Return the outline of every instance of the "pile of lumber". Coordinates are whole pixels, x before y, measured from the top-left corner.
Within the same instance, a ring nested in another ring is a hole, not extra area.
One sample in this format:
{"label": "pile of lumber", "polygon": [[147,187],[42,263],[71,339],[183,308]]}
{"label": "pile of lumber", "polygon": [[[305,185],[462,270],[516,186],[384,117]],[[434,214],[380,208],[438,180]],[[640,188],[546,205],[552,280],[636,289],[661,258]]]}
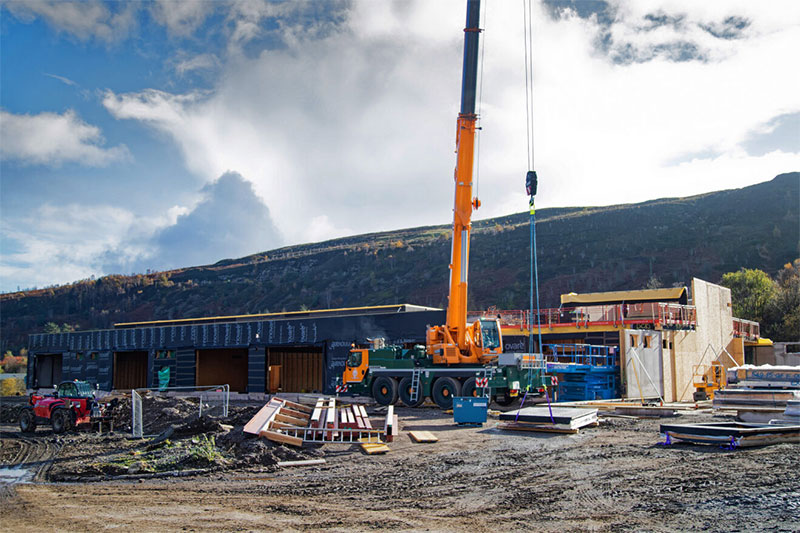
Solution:
{"label": "pile of lumber", "polygon": [[578,433],[581,428],[598,426],[597,409],[562,407],[530,407],[504,413],[499,416],[501,422],[497,427],[505,430],[546,432],[559,433]]}
{"label": "pile of lumber", "polygon": [[374,427],[363,406],[357,405],[337,406],[335,398],[318,398],[314,407],[274,397],[248,422],[244,429],[245,433],[260,436],[276,442],[298,446],[302,446],[304,442],[327,443],[374,443],[391,442],[398,431],[398,420],[393,410],[393,406],[389,406],[383,427]]}

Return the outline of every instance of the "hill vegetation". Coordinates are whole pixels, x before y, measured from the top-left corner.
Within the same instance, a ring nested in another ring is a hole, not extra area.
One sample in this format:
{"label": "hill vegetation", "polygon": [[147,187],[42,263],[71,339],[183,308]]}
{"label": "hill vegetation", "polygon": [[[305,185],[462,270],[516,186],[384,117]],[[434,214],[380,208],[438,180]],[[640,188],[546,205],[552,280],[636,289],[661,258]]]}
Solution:
{"label": "hill vegetation", "polygon": [[[448,226],[432,226],[348,237],[325,242],[288,247],[208,265],[140,275],[110,275],[58,287],[0,295],[2,339],[1,351],[25,346],[27,334],[44,331],[46,322],[84,329],[108,328],[119,322],[402,303],[441,307],[446,305],[451,232]],[[800,255],[800,172],[783,174],[761,184],[685,198],[667,198],[635,204],[600,207],[542,209],[536,212],[541,306],[558,306],[560,293],[632,289],[654,286],[689,285],[693,276],[718,283],[724,274],[744,268],[760,269],[774,276]],[[529,296],[529,215],[525,213],[474,222],[470,270],[470,308],[476,310],[494,306],[503,309],[526,308]]]}

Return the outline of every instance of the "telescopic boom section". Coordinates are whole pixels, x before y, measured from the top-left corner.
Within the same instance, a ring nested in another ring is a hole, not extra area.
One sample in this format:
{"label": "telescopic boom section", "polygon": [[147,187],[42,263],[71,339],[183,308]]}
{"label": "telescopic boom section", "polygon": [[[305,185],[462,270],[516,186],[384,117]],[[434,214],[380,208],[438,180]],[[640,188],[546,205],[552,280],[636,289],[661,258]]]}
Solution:
{"label": "telescopic boom section", "polygon": [[479,349],[480,339],[480,327],[467,327],[467,305],[469,250],[472,211],[480,206],[479,200],[472,198],[472,186],[475,136],[477,117],[475,110],[477,79],[480,7],[480,0],[468,0],[463,65],[461,108],[457,123],[457,159],[455,171],[455,196],[449,297],[447,311],[447,325],[431,327],[428,332],[428,351],[438,362],[452,364],[471,362],[484,362],[483,350]]}

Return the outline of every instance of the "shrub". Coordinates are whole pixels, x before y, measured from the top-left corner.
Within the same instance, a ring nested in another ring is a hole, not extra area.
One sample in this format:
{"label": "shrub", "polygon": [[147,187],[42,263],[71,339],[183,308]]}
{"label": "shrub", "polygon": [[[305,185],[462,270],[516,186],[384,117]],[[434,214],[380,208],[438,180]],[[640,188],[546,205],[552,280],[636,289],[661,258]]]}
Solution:
{"label": "shrub", "polygon": [[20,378],[9,378],[7,379],[0,380],[0,396],[11,396],[26,395],[26,389],[24,380]]}

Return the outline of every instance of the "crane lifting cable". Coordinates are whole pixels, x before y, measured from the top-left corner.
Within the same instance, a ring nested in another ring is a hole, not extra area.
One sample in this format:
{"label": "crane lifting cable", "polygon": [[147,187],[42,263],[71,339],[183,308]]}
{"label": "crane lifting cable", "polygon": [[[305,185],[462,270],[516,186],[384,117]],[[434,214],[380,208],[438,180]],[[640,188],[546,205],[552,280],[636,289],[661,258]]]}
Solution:
{"label": "crane lifting cable", "polygon": [[[540,311],[538,269],[538,259],[536,243],[535,197],[538,187],[538,177],[535,171],[533,109],[534,100],[533,65],[533,41],[532,0],[523,0],[524,46],[526,85],[526,120],[527,142],[527,158],[528,170],[526,174],[526,192],[529,197],[530,257],[530,292],[528,328],[529,332],[529,352],[534,353],[533,347],[534,343],[532,320],[534,313],[534,294],[536,303],[535,312],[538,336],[538,350],[543,356]],[[546,386],[545,393],[549,407],[550,402]]]}

